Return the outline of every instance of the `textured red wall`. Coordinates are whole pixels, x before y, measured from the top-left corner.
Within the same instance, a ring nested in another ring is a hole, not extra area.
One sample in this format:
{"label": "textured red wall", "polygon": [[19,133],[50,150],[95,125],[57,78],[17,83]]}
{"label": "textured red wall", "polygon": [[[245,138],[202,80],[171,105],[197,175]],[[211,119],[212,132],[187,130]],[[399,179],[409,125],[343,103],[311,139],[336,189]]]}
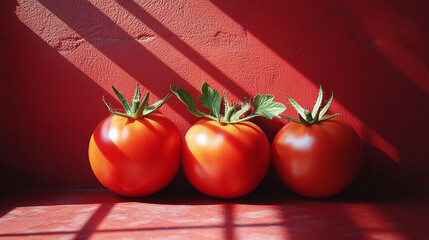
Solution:
{"label": "textured red wall", "polygon": [[[429,129],[426,124],[429,120],[429,2],[413,0],[339,1],[273,1],[168,1],[92,0],[56,1],[52,0],[6,0],[0,2],[1,34],[1,169],[1,184],[5,186],[83,187],[100,186],[90,170],[86,151],[90,136],[97,123],[109,114],[101,99],[103,95],[119,109],[119,105],[110,88],[112,83],[130,99],[137,81],[143,89],[152,93],[151,103],[164,97],[169,91],[170,84],[187,89],[196,97],[201,83],[206,81],[218,89],[224,89],[231,98],[238,100],[261,93],[275,94],[276,100],[287,104],[289,116],[296,116],[286,99],[287,93],[310,109],[315,100],[319,83],[327,93],[335,92],[331,113],[339,112],[358,132],[365,143],[363,168],[355,184],[359,188],[429,189]],[[161,111],[173,120],[183,134],[196,120],[177,99],[171,98]],[[271,139],[286,121],[255,120]],[[267,181],[276,181],[272,173]],[[175,185],[184,181],[179,177]]]}

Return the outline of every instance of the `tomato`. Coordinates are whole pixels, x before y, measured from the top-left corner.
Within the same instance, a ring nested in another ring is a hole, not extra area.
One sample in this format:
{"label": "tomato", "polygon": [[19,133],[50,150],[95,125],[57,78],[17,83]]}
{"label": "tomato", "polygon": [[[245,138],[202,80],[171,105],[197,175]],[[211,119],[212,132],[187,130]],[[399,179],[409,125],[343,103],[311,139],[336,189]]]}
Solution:
{"label": "tomato", "polygon": [[180,158],[181,138],[178,130],[171,120],[161,114],[153,113],[149,115],[135,119],[117,115],[112,115],[101,121],[94,131],[90,140],[89,149],[89,156],[90,164],[95,175],[102,184],[109,189],[121,195],[133,197],[144,196],[151,194],[158,191],[168,185],[176,174],[180,165]]}
{"label": "tomato", "polygon": [[[274,96],[266,94],[257,94],[253,99],[246,99],[243,104],[236,103],[231,107],[224,90],[223,114],[221,113],[222,97],[216,89],[210,87],[208,83],[204,82],[201,87],[201,92],[199,105],[207,109],[209,113],[202,112],[196,108],[196,103],[191,94],[182,88],[170,86],[171,91],[184,103],[192,114],[204,118],[192,126],[185,135],[182,147],[182,164],[186,177],[195,188],[209,196],[221,198],[233,198],[245,195],[255,189],[262,180],[266,173],[270,164],[271,151],[269,142],[263,131],[259,127],[247,120],[256,117],[263,117],[271,119],[280,115],[286,108],[283,104],[273,101]],[[250,114],[252,102],[254,107]]]}
{"label": "tomato", "polygon": [[295,192],[303,196],[310,197],[327,197],[335,194],[341,191],[351,183],[359,171],[362,159],[362,145],[358,135],[345,121],[337,117],[306,126],[296,122],[290,122],[281,129],[276,136],[272,144],[273,164],[277,173],[286,185]]}
{"label": "tomato", "polygon": [[205,118],[195,124],[189,129],[184,138],[182,150],[182,165],[186,176],[192,185],[200,191],[212,197],[225,198],[233,198],[242,196],[249,193],[257,187],[265,175],[270,164],[270,145],[263,131],[256,125],[247,121],[234,124],[225,124]]}

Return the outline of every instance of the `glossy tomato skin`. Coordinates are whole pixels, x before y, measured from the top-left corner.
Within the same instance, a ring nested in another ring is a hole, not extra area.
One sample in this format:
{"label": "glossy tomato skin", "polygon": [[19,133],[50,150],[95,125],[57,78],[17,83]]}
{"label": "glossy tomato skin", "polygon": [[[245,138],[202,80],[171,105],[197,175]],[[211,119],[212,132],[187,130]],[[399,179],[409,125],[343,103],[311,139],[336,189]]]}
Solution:
{"label": "glossy tomato skin", "polygon": [[206,119],[202,119],[191,127],[185,135],[182,148],[182,165],[187,178],[193,186],[203,193],[210,196],[220,198],[235,198],[248,194],[257,187],[262,180],[266,173],[270,164],[270,145],[263,131],[256,125],[250,122],[245,122],[234,124],[224,124],[214,121]]}
{"label": "glossy tomato skin", "polygon": [[338,193],[348,186],[356,176],[360,168],[362,159],[362,145],[359,137],[352,127],[338,117],[337,117],[315,124],[308,126],[299,123],[291,122],[287,124],[279,131],[274,140],[272,146],[273,164],[277,173],[286,185],[293,191],[303,196],[316,198],[332,196]]}
{"label": "glossy tomato skin", "polygon": [[95,175],[100,182],[107,188],[120,195],[134,197],[146,196],[156,192],[167,186],[177,173],[180,165],[180,158],[181,138],[178,130],[171,120],[161,114],[153,113],[148,116],[136,119],[132,119],[116,115],[112,115],[101,121],[94,131],[89,144],[89,156],[90,164]]}

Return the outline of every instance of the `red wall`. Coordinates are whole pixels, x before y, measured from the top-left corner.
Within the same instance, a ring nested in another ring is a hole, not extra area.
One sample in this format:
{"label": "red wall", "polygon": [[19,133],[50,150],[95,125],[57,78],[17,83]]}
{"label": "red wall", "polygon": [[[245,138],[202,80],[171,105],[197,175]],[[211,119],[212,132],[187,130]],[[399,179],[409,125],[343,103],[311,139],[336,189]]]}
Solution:
{"label": "red wall", "polygon": [[[100,120],[109,114],[101,99],[103,95],[116,107],[120,107],[109,86],[113,84],[130,99],[137,81],[144,90],[152,93],[151,103],[168,94],[170,84],[187,89],[196,97],[201,83],[206,81],[218,89],[224,89],[231,98],[238,100],[261,93],[273,94],[288,107],[286,114],[296,116],[287,101],[287,93],[307,107],[311,107],[315,100],[319,83],[323,86],[326,93],[336,92],[331,113],[343,112],[342,117],[356,129],[364,142],[364,165],[355,184],[359,189],[429,189],[429,129],[426,124],[429,120],[429,1],[382,1],[322,1],[318,0],[302,1],[175,1],[83,0],[65,1],[43,0],[5,0],[0,2],[1,36],[1,155],[1,185],[7,186],[68,187],[89,187],[100,186],[91,172],[87,157],[87,146],[92,131]],[[184,106],[176,98],[171,98],[161,112],[171,118],[183,134],[198,119],[186,111]],[[271,139],[286,121],[255,120]],[[183,174],[173,184],[185,185]],[[271,173],[265,182],[276,181],[275,175]]]}

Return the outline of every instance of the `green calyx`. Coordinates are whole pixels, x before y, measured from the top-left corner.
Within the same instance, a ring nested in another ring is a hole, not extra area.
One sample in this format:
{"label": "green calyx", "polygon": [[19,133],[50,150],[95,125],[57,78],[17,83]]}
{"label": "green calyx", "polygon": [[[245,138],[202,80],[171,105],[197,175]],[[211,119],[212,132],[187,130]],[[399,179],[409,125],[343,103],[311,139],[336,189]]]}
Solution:
{"label": "green calyx", "polygon": [[323,93],[322,86],[320,86],[319,93],[318,97],[312,111],[303,108],[293,99],[288,95],[287,94],[288,99],[291,104],[299,114],[299,119],[300,120],[281,115],[281,117],[283,117],[291,121],[304,124],[305,125],[309,125],[316,124],[323,121],[330,119],[336,116],[340,115],[341,114],[336,114],[329,116],[324,116],[331,104],[333,99],[333,92],[330,99],[326,105],[321,109],[321,106],[323,98]]}
{"label": "green calyx", "polygon": [[192,95],[182,88],[176,88],[171,85],[170,86],[171,91],[186,105],[188,110],[197,117],[205,117],[226,124],[232,124],[242,122],[258,116],[262,116],[271,119],[275,117],[279,117],[279,114],[283,112],[287,108],[282,104],[277,102],[273,102],[274,96],[265,94],[265,95],[258,94],[253,99],[254,110],[249,114],[247,114],[252,106],[252,99],[245,98],[245,102],[241,104],[235,104],[231,106],[228,101],[225,91],[223,92],[224,98],[224,113],[222,116],[221,111],[222,97],[218,91],[212,88],[205,81],[201,88],[201,93],[199,105],[209,110],[209,114],[200,111],[196,109],[196,103]]}
{"label": "green calyx", "polygon": [[103,100],[110,112],[117,115],[129,118],[134,119],[140,118],[148,115],[154,112],[160,108],[171,96],[171,94],[167,94],[165,98],[159,101],[152,105],[148,106],[149,92],[145,95],[142,101],[140,101],[141,95],[139,87],[139,82],[137,85],[133,100],[131,106],[125,98],[119,91],[115,89],[113,85],[111,86],[117,96],[122,104],[124,109],[125,109],[125,113],[118,112],[112,109],[109,104],[105,100],[103,96]]}

